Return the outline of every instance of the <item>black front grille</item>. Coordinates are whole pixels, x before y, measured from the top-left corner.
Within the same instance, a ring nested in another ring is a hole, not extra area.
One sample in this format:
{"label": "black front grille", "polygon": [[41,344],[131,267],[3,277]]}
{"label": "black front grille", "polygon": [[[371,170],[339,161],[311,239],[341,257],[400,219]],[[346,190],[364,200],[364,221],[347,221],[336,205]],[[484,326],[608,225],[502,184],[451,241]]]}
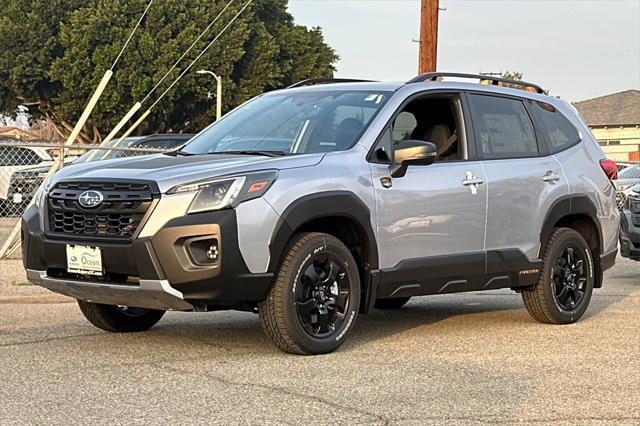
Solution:
{"label": "black front grille", "polygon": [[[101,183],[79,182],[63,182],[57,184],[50,192],[48,198],[48,205],[49,231],[54,234],[62,234],[72,236],[117,239],[131,239],[142,222],[153,200],[153,195],[148,185],[139,183],[105,182]],[[89,190],[98,191],[103,194],[103,203],[93,208],[84,208],[79,202],[80,195]]]}

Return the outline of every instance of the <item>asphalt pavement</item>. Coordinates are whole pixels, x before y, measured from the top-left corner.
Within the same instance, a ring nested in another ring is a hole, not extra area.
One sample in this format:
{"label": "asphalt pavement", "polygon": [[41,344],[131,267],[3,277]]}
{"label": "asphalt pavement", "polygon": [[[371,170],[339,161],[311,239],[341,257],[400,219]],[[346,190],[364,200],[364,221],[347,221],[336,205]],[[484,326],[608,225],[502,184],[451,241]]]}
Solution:
{"label": "asphalt pavement", "polygon": [[524,309],[520,296],[507,290],[416,298],[399,311],[378,311],[360,318],[348,341],[334,354],[311,357],[292,356],[279,352],[262,333],[257,316],[242,312],[168,313],[156,327],[145,333],[116,335],[94,329],[81,315],[76,305],[58,297],[39,304],[36,296],[0,299],[0,424],[299,424],[547,424],[640,424],[640,263],[619,259],[617,265],[607,273],[604,289],[596,290],[586,316],[578,323],[562,327],[536,323]]}

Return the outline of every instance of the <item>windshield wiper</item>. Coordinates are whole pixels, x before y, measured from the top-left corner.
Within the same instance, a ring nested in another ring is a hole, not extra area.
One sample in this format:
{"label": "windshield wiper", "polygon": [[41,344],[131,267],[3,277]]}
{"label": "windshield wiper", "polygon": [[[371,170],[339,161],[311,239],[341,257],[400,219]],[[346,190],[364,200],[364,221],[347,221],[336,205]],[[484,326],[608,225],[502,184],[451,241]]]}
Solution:
{"label": "windshield wiper", "polygon": [[210,154],[215,154],[238,155],[257,155],[271,157],[277,157],[286,156],[286,153],[282,151],[276,151],[254,150],[241,150],[237,151],[216,151],[208,153]]}
{"label": "windshield wiper", "polygon": [[164,153],[165,155],[176,156],[188,156],[197,155],[195,154],[184,151],[180,149],[181,150],[178,150],[168,151]]}

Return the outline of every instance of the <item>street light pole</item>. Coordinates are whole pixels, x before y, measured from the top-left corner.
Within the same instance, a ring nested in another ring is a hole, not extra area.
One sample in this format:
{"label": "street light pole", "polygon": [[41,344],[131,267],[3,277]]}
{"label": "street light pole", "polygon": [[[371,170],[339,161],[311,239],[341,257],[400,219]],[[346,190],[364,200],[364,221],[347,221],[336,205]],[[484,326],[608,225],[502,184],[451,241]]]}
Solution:
{"label": "street light pole", "polygon": [[216,120],[220,119],[222,115],[222,81],[221,77],[211,71],[205,70],[199,70],[196,74],[206,74],[210,75],[215,79],[217,84],[216,97]]}

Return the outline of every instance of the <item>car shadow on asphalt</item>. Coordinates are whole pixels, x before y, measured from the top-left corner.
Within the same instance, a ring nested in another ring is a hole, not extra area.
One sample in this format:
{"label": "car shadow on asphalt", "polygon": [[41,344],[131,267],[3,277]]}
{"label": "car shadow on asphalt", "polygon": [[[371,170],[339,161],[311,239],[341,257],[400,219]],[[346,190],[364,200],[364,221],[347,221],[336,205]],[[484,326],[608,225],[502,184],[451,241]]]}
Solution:
{"label": "car shadow on asphalt", "polygon": [[[499,290],[494,292],[479,292],[463,294],[416,297],[401,309],[391,310],[376,309],[368,315],[361,315],[355,328],[351,334],[346,348],[353,348],[420,328],[424,333],[425,339],[430,339],[432,328],[438,327],[437,332],[441,332],[449,326],[441,324],[451,319],[451,326],[462,332],[467,328],[474,331],[481,323],[483,328],[504,328],[505,324],[551,326],[537,323],[526,311],[519,294]],[[168,334],[175,334],[177,338],[188,338],[190,342],[198,342],[219,347],[256,350],[274,348],[260,329],[258,317],[250,314],[237,313],[230,318],[222,313],[213,313],[205,319],[196,314],[177,314],[170,323],[162,321],[155,330]],[[625,299],[635,291],[632,286],[622,286],[612,293],[596,289],[590,306],[582,319],[587,320],[593,319],[613,305]],[[630,281],[637,278],[629,276]]]}
{"label": "car shadow on asphalt", "polygon": [[[484,326],[491,327],[493,323],[500,324],[515,320],[519,322],[530,321],[518,295],[512,294],[487,292],[462,295],[427,296],[415,298],[400,310],[374,310],[371,314],[359,316],[357,324],[351,334],[345,347],[354,347],[382,339],[420,327],[425,328],[425,340],[430,333],[428,328],[449,319],[455,319],[456,323],[452,327],[463,327],[476,328],[480,320]],[[226,350],[243,350],[260,351],[259,347],[266,349],[274,348],[262,331],[257,316],[244,313],[235,313],[231,316],[219,312],[208,314],[172,314],[162,321],[153,330],[154,334],[161,333],[167,336],[168,343],[176,339],[188,340],[190,344],[200,344],[226,348]]]}

